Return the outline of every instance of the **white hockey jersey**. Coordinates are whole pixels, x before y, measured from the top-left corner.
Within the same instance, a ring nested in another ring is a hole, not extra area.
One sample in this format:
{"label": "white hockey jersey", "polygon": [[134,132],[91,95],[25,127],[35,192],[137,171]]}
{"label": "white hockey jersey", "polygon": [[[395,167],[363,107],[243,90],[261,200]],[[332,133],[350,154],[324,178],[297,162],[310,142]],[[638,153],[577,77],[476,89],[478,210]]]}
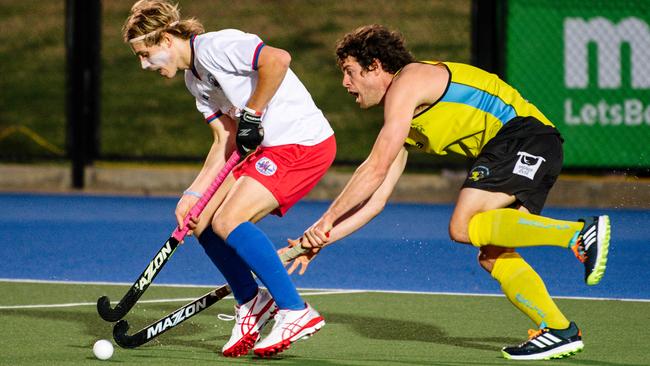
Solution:
{"label": "white hockey jersey", "polygon": [[[204,116],[209,124],[224,113],[235,119],[239,110],[245,106],[253,91],[258,80],[257,61],[264,43],[258,36],[233,29],[227,29],[194,36],[189,40],[192,52],[191,68],[185,71],[185,82],[188,89],[196,99],[196,107]],[[333,134],[332,128],[320,109],[316,106],[307,90],[290,68],[278,90],[263,112],[262,123],[265,132],[262,146],[275,146],[289,144],[312,146],[322,142]]]}

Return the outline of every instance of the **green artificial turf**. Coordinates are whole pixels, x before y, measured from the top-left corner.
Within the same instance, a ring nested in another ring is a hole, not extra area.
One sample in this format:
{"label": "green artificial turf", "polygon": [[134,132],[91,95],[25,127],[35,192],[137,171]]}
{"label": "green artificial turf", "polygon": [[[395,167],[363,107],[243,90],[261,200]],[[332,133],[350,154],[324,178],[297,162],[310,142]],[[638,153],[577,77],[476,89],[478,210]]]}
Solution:
{"label": "green artificial turf", "polygon": [[[295,343],[292,348],[272,359],[264,360],[251,355],[235,359],[224,358],[217,352],[229,337],[233,323],[216,319],[219,313],[232,314],[233,299],[227,298],[140,348],[129,350],[116,347],[113,357],[107,361],[96,360],[90,350],[97,339],[111,339],[112,325],[100,319],[93,304],[103,294],[116,301],[126,292],[127,286],[83,284],[31,283],[0,282],[0,315],[2,326],[0,365],[98,365],[102,364],[165,365],[191,364],[196,365],[427,365],[511,365],[519,362],[502,359],[499,351],[502,346],[519,343],[525,339],[530,322],[515,310],[504,297],[367,292],[311,295],[305,290],[305,297],[326,319],[327,325],[309,340]],[[606,300],[581,300],[559,299],[558,303],[565,313],[582,328],[585,351],[569,359],[524,363],[528,365],[548,364],[614,366],[647,365],[650,348],[646,325],[650,316],[650,303]],[[153,285],[126,318],[132,326],[129,335],[189,301],[145,302],[156,299],[191,299],[208,292],[208,288],[166,287]],[[17,305],[71,304],[81,304],[62,307],[6,308]]]}

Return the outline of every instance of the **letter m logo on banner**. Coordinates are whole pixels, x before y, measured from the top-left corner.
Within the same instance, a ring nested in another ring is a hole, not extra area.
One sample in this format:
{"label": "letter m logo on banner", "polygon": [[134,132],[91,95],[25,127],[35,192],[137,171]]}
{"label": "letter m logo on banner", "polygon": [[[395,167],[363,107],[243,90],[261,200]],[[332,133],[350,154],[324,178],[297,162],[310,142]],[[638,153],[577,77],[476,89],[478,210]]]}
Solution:
{"label": "letter m logo on banner", "polygon": [[650,28],[646,22],[636,17],[625,18],[616,24],[604,17],[596,17],[589,20],[584,20],[580,18],[564,18],[564,64],[565,68],[564,77],[566,87],[572,89],[586,89],[589,84],[589,44],[595,44],[597,57],[597,86],[601,89],[618,89],[622,87],[622,65],[621,50],[623,44],[628,44],[630,49],[630,84],[633,89],[650,89]]}

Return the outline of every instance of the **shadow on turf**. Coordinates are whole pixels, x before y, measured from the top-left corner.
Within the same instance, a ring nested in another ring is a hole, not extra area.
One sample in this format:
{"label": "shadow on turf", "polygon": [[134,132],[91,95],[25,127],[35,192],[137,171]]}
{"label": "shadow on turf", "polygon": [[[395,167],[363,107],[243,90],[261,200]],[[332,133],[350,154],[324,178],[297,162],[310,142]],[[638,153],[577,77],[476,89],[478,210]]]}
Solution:
{"label": "shadow on turf", "polygon": [[516,344],[520,343],[523,339],[508,337],[493,337],[489,338],[463,337],[458,337],[450,336],[440,328],[433,325],[409,321],[399,320],[335,313],[328,313],[326,319],[331,323],[337,323],[349,325],[358,333],[362,336],[367,338],[391,341],[415,341],[482,350],[494,351],[498,351],[505,345]]}
{"label": "shadow on turf", "polygon": [[[87,344],[90,348],[97,339],[112,339],[112,333],[113,323],[109,323],[102,320],[96,313],[76,312],[61,310],[24,310],[5,310],[2,314],[55,321],[63,321],[81,324],[85,327],[84,333],[88,335],[88,342]],[[165,343],[196,348],[202,348],[214,352],[215,344],[221,338],[228,340],[228,335],[223,335],[219,337],[201,337],[210,332],[208,327],[196,323],[189,319],[188,321],[159,337],[166,339]],[[150,323],[155,319],[130,314],[125,317],[131,326],[129,330],[129,334],[134,333],[142,327]],[[155,339],[141,347],[155,347],[159,342]],[[196,340],[187,340],[182,337],[194,336]]]}

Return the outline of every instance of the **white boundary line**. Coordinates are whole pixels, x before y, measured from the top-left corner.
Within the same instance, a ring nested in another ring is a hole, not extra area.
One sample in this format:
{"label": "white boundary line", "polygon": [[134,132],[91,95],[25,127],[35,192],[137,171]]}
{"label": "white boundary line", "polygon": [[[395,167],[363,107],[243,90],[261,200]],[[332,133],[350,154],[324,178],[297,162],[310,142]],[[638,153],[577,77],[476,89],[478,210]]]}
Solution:
{"label": "white boundary line", "polygon": [[[448,292],[405,291],[389,290],[346,289],[318,288],[301,288],[302,295],[308,296],[313,295],[347,294],[354,293],[385,293],[404,294],[427,295],[462,296],[485,297],[503,297],[503,294],[476,293]],[[73,284],[92,285],[130,286],[132,283],[99,282],[87,281],[36,280],[32,279],[14,279],[0,278],[0,282],[27,283]],[[585,297],[575,296],[552,296],[553,298],[560,299],[600,301],[612,301],[635,302],[650,303],[650,299],[630,298]],[[83,306],[96,305],[96,303],[72,303],[70,304],[32,305],[0,306],[0,310],[5,309],[30,308]],[[163,287],[212,288],[208,285],[167,284],[152,284],[152,286]],[[156,303],[169,302],[192,301],[197,298],[181,298],[179,299],[168,299],[146,300],[140,301],[140,303]],[[318,291],[316,292],[305,292],[303,291]]]}
{"label": "white boundary line", "polygon": [[[47,304],[23,305],[18,305],[0,306],[0,310],[23,309],[61,308],[87,306],[96,306],[96,302],[81,302],[79,303]],[[332,291],[304,292],[301,292],[301,296],[314,296],[323,295],[344,294],[365,292],[367,291],[353,290],[336,290]],[[139,303],[159,303],[182,302],[190,302],[196,300],[196,298],[172,298],[168,299],[163,299],[143,300],[137,302]],[[227,299],[232,299],[232,294],[224,298]],[[117,301],[114,301],[113,304],[117,304]]]}
{"label": "white boundary line", "polygon": [[[134,283],[118,282],[87,281],[78,281],[56,280],[49,280],[27,279],[22,279],[0,278],[0,282],[34,283],[39,284],[67,284],[90,285],[117,286],[130,286]],[[203,285],[181,284],[153,284],[150,286],[167,287],[177,287],[200,288],[210,288],[210,285]]]}

